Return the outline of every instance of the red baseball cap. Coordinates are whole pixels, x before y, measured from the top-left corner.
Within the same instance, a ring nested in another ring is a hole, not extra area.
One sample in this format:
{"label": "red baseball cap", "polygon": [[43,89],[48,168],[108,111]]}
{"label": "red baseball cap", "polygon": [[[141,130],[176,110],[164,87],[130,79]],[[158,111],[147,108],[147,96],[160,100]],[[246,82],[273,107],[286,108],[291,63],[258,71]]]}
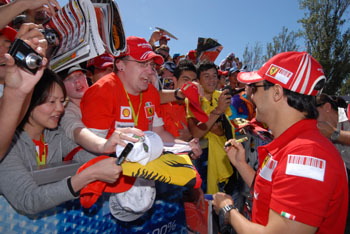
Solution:
{"label": "red baseball cap", "polygon": [[221,76],[222,75],[227,76],[228,75],[228,71],[226,71],[218,70],[218,75]]}
{"label": "red baseball cap", "polygon": [[127,48],[126,52],[122,53],[119,57],[126,56],[130,56],[134,59],[141,62],[146,61],[153,59],[155,63],[159,65],[163,64],[164,61],[162,56],[157,54],[152,50],[152,46],[143,38],[138,37],[134,36],[130,36],[126,38],[127,44]]}
{"label": "red baseball cap", "polygon": [[291,52],[285,52],[275,55],[262,66],[258,71],[248,72],[240,72],[237,77],[240,82],[245,83],[253,83],[266,80],[272,83],[281,85],[284,88],[297,93],[308,95],[315,96],[321,92],[323,88],[315,89],[316,84],[323,80],[326,80],[322,67],[311,55],[305,52],[297,52],[293,51]]}
{"label": "red baseball cap", "polygon": [[199,98],[198,87],[194,84],[191,82],[187,82],[189,83],[184,84],[182,88],[181,89],[182,93],[188,98],[189,102],[189,107],[192,112],[195,116],[200,122],[204,123],[208,121],[208,115],[205,113],[201,107]]}
{"label": "red baseball cap", "polygon": [[103,69],[108,67],[111,66],[113,67],[114,57],[111,55],[107,53],[105,53],[101,55],[91,59],[87,62],[87,68],[92,67],[90,66],[95,66],[96,68]]}
{"label": "red baseball cap", "polygon": [[7,26],[6,26],[0,30],[0,35],[4,35],[6,37],[12,42],[14,41],[17,34],[17,31],[11,27]]}

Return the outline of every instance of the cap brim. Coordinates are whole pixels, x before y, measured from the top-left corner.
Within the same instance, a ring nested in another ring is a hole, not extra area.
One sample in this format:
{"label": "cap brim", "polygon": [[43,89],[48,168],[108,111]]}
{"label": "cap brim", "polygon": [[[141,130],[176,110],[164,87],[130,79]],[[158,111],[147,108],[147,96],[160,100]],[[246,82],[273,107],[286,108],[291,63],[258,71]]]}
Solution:
{"label": "cap brim", "polygon": [[17,34],[17,31],[11,27],[7,26],[4,27],[4,28],[0,30],[0,34],[5,36],[6,37],[12,42],[14,41]]}
{"label": "cap brim", "polygon": [[197,86],[192,83],[186,83],[181,89],[182,93],[188,98],[189,102],[190,102],[189,107],[195,116],[200,122],[204,123],[208,121],[208,117],[207,115],[202,109],[200,105],[199,99],[199,95]]}
{"label": "cap brim", "polygon": [[155,53],[156,52],[150,51],[147,56],[143,59],[142,60],[135,58],[131,55],[128,56],[130,56],[134,58],[134,59],[138,61],[143,61],[141,62],[146,61],[152,59],[153,59],[156,64],[161,65],[164,63],[164,60],[162,56]]}
{"label": "cap brim", "polygon": [[237,78],[239,82],[244,83],[255,83],[264,80],[257,72],[258,71],[255,71],[251,72],[242,72],[238,73]]}
{"label": "cap brim", "polygon": [[[101,68],[106,68],[112,66],[113,68],[113,63],[111,62],[107,62],[98,67]],[[92,63],[92,65],[93,65],[93,64]]]}
{"label": "cap brim", "polygon": [[190,103],[189,106],[190,109],[194,115],[197,119],[198,120],[203,123],[207,122],[209,118],[208,119],[208,115],[197,105],[194,105]]}

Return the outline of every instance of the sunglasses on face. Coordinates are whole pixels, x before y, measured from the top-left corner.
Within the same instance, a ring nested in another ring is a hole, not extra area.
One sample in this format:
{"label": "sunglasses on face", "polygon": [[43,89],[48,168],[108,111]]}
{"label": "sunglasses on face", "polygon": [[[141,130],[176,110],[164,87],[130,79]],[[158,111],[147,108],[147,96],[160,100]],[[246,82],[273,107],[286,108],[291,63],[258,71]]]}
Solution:
{"label": "sunglasses on face", "polygon": [[247,85],[251,88],[252,92],[252,94],[256,93],[259,87],[271,87],[275,85],[273,84],[267,84],[257,85],[256,83],[252,83]]}

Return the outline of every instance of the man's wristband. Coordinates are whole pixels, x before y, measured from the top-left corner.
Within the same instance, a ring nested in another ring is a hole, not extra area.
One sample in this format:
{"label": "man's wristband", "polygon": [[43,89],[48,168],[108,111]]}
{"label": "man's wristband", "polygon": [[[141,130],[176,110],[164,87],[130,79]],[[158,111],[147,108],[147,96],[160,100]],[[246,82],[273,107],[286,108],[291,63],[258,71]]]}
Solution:
{"label": "man's wristband", "polygon": [[76,192],[74,190],[71,183],[71,178],[70,176],[67,180],[67,183],[69,190],[74,197],[78,197],[80,195],[80,191]]}
{"label": "man's wristband", "polygon": [[178,96],[178,92],[180,89],[181,88],[176,88],[178,89],[175,89],[174,95],[177,100],[181,100],[182,101],[186,99],[184,98],[182,98]]}
{"label": "man's wristband", "polygon": [[332,134],[330,138],[332,142],[336,142],[338,139],[340,135],[340,129],[336,129]]}

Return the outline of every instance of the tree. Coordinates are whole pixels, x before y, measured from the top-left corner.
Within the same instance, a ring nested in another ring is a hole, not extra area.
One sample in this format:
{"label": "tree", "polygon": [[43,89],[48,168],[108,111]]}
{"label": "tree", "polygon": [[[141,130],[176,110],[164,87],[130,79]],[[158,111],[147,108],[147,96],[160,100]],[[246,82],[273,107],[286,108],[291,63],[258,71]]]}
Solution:
{"label": "tree", "polygon": [[338,94],[345,79],[349,77],[350,69],[350,28],[343,29],[346,19],[343,18],[344,14],[349,8],[350,0],[299,0],[300,8],[306,10],[304,17],[299,21],[302,25],[304,29],[304,35],[308,52],[316,59],[319,61],[323,68],[327,79],[327,83],[323,92],[330,94]]}
{"label": "tree", "polygon": [[264,60],[268,61],[267,60],[277,54],[283,52],[292,51],[296,51],[300,48],[297,44],[297,40],[301,37],[301,32],[296,32],[292,31],[288,34],[288,28],[287,28],[283,26],[282,28],[282,32],[277,36],[273,37],[273,42],[271,43],[267,43],[266,50],[266,55],[264,56]]}
{"label": "tree", "polygon": [[266,48],[266,53],[267,54],[263,55],[263,48],[261,44],[257,42],[255,43],[254,47],[249,48],[249,45],[246,46],[243,56],[243,64],[247,65],[247,70],[256,70],[260,68],[263,64],[265,62],[272,57],[277,54],[282,52],[291,51],[295,51],[299,49],[299,47],[297,44],[297,40],[301,37],[301,33],[292,31],[288,33],[288,29],[284,26],[281,33],[277,36],[273,37],[273,42],[267,43]]}
{"label": "tree", "polygon": [[249,44],[246,45],[243,56],[243,63],[246,67],[247,65],[246,70],[249,71],[258,70],[262,65],[264,61],[263,62],[262,55],[262,47],[260,43],[258,42],[256,42],[254,46],[255,47],[249,47]]}

